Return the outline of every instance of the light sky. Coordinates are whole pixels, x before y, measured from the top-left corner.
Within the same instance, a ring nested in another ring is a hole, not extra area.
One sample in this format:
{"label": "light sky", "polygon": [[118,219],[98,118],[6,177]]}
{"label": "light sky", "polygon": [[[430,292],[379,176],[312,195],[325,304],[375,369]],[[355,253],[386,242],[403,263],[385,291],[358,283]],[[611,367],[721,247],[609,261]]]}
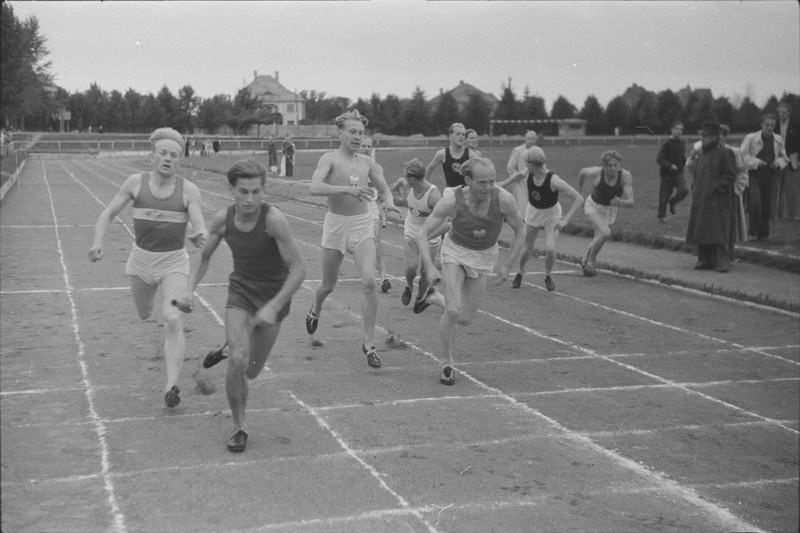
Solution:
{"label": "light sky", "polygon": [[85,92],[94,81],[105,91],[134,89],[141,94],[157,93],[165,84],[176,96],[180,87],[191,84],[198,96],[206,98],[221,93],[232,95],[253,80],[253,72],[272,75],[279,70],[281,83],[290,90],[322,90],[329,96],[367,99],[374,93],[409,98],[418,85],[429,98],[464,81],[499,97],[508,78],[519,99],[527,86],[531,94],[544,98],[548,112],[560,94],[580,109],[588,95],[594,95],[604,107],[634,83],[657,93],[686,87],[711,89],[715,97],[726,96],[736,105],[746,95],[761,107],[769,96],[800,92],[800,8],[795,0],[697,1],[491,1],[425,2],[418,0],[375,0],[362,2],[200,1],[10,2],[19,20],[35,15],[45,36],[56,84],[71,92]]}

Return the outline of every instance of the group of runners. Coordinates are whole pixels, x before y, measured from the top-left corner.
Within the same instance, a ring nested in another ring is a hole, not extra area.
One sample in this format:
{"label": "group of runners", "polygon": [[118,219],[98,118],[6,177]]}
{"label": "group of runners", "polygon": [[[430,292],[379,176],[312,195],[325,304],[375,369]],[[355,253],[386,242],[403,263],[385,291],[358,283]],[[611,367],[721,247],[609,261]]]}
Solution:
{"label": "group of runners", "polygon": [[[438,151],[427,166],[416,158],[403,164],[403,178],[389,188],[382,168],[372,157],[372,144],[365,134],[366,119],[355,108],[335,118],[341,146],[321,156],[311,179],[310,194],[328,198],[322,233],[322,278],[305,318],[306,331],[313,337],[323,319],[324,300],[335,290],[344,256],[351,253],[359,275],[363,332],[362,352],[371,368],[382,367],[374,340],[378,309],[376,273],[383,293],[391,289],[379,246],[386,215],[400,218],[399,204],[408,208],[404,222],[405,280],[401,303],[409,306],[414,292],[414,280],[420,275],[413,310],[419,314],[432,305],[443,309],[439,327],[443,365],[439,381],[447,386],[455,383],[454,345],[457,327],[468,325],[475,316],[490,277],[496,272],[498,284],[507,280],[514,265],[520,266],[511,286],[519,288],[538,233],[545,231],[545,284],[550,292],[556,288],[551,277],[557,236],[585,201],[580,192],[588,179],[595,186],[583,209],[595,227],[595,236],[581,265],[585,276],[595,275],[594,260],[610,233],[618,207],[634,205],[631,174],[619,167],[621,156],[613,150],[603,153],[600,166],[581,169],[577,191],[547,168],[544,150],[532,145],[519,156],[526,166],[498,184],[495,165],[466,142],[473,135],[459,122],[449,128],[450,145]],[[232,452],[245,451],[248,435],[245,410],[249,382],[261,372],[290,308],[291,299],[306,278],[306,266],[283,212],[265,201],[266,167],[252,157],[235,163],[226,174],[233,204],[215,213],[207,230],[200,208],[200,189],[177,175],[184,146],[181,134],[169,128],[160,128],[151,135],[153,171],[131,175],[98,218],[89,258],[93,262],[103,258],[103,242],[108,226],[128,203],[133,202],[135,242],[126,267],[137,312],[143,320],[152,314],[159,286],[165,326],[164,349],[167,371],[164,401],[169,408],[180,404],[180,391],[177,384],[186,346],[181,313],[193,310],[195,289],[207,272],[212,256],[224,238],[231,250],[234,268],[229,278],[225,317],[226,356],[222,349],[209,352],[202,365],[208,369],[227,357],[226,391],[235,429],[226,446]],[[514,231],[507,260],[500,262],[498,240],[504,222]],[[194,228],[189,240],[202,251],[197,265],[191,269],[184,243],[188,222]],[[528,202],[523,213],[514,195],[502,187],[522,182],[526,187]],[[445,184],[443,192],[429,180],[433,173],[441,167]],[[573,200],[564,217],[559,201],[560,192]]]}

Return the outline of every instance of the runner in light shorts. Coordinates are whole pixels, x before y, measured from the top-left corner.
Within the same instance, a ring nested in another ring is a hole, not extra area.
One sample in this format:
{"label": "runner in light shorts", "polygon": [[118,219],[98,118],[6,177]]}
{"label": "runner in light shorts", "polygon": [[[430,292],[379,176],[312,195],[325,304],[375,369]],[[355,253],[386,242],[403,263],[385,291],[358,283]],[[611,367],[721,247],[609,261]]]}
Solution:
{"label": "runner in light shorts", "polygon": [[127,261],[125,269],[125,274],[137,276],[148,285],[159,285],[168,274],[176,273],[185,275],[188,279],[190,269],[188,253],[185,248],[166,252],[151,252],[143,249],[133,244],[132,249]]}
{"label": "runner in light shorts", "polygon": [[363,214],[348,216],[336,214],[329,212],[324,217],[323,232],[321,244],[323,248],[338,250],[343,254],[348,253],[353,253],[357,246],[367,239],[374,239],[374,221],[373,214],[368,211]]}

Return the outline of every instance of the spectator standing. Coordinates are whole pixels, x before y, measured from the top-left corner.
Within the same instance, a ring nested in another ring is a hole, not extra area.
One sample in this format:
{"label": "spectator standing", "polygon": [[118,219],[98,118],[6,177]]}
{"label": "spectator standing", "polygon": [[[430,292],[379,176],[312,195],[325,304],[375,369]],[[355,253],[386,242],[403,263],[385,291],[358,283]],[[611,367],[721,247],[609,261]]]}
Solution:
{"label": "spectator standing", "polygon": [[[676,205],[684,199],[689,193],[688,185],[684,170],[686,158],[684,142],[682,136],[684,127],[681,121],[674,121],[671,126],[671,135],[662,145],[657,155],[656,161],[659,167],[660,180],[659,199],[657,216],[659,221],[663,223],[676,214]],[[670,215],[666,215],[667,205],[669,209]]]}
{"label": "spectator standing", "polygon": [[776,131],[784,141],[785,150],[789,161],[786,167],[781,170],[779,175],[776,211],[777,218],[782,218],[785,210],[787,217],[792,220],[800,220],[798,213],[798,205],[800,201],[800,124],[791,118],[791,105],[787,102],[781,102],[777,107],[778,119]]}
{"label": "spectator standing", "polygon": [[776,115],[764,114],[761,121],[761,130],[746,135],[741,144],[741,152],[749,171],[749,183],[748,206],[750,236],[763,241],[768,239],[770,229],[769,225],[772,212],[773,189],[777,180],[777,172],[787,166],[788,160],[782,138],[774,133],[776,122]]}
{"label": "spectator standing", "polygon": [[290,136],[287,134],[283,142],[283,156],[281,164],[281,176],[289,177],[293,177],[293,170],[295,162],[295,146]]}
{"label": "spectator standing", "polygon": [[[518,172],[523,172],[527,171],[527,164],[521,156],[527,150],[534,146],[537,139],[537,133],[531,129],[525,132],[524,143],[514,148],[511,153],[507,165],[507,173],[509,178]],[[521,181],[516,181],[506,186],[507,190],[515,197],[520,215],[524,217],[528,203],[528,198],[526,184]]]}
{"label": "spectator standing", "polygon": [[276,144],[272,135],[270,135],[268,139],[267,148],[268,146],[268,166],[271,173],[277,172],[277,148]]}
{"label": "spectator standing", "polygon": [[728,248],[734,185],[736,181],[737,171],[734,152],[726,148],[721,141],[720,124],[707,121],[702,128],[701,151],[697,158],[693,171],[692,202],[686,237],[687,244],[696,245],[698,249],[698,261],[694,269],[715,269],[719,272],[729,272],[730,258]]}
{"label": "spectator standing", "polygon": [[218,154],[221,148],[221,144],[219,140],[215,139],[212,143],[213,155],[214,155]]}

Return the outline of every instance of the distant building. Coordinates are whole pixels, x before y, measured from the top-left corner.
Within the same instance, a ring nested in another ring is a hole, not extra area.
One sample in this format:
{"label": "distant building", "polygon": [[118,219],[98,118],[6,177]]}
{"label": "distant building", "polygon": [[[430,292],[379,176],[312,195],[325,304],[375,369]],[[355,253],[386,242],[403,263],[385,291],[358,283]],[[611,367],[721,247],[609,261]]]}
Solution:
{"label": "distant building", "polygon": [[[474,94],[478,94],[483,98],[490,108],[490,116],[492,116],[500,101],[493,94],[484,92],[470,84],[465,83],[462,79],[456,87],[447,92],[453,96],[459,107],[459,112],[463,113],[466,106],[470,98]],[[437,108],[442,97],[445,93],[444,89],[440,89],[440,94],[431,99],[427,102],[430,110],[434,112]]]}
{"label": "distant building", "polygon": [[686,106],[692,95],[696,97],[698,102],[709,102],[713,101],[713,95],[711,90],[703,88],[699,89],[692,89],[688,86],[679,90],[677,93],[678,98],[682,106]]}
{"label": "distant building", "polygon": [[300,96],[281,85],[279,81],[279,74],[277,70],[274,76],[264,75],[258,75],[258,71],[254,71],[254,80],[247,88],[252,97],[258,97],[261,102],[266,105],[268,113],[280,113],[284,125],[295,125],[306,117],[304,100]]}

